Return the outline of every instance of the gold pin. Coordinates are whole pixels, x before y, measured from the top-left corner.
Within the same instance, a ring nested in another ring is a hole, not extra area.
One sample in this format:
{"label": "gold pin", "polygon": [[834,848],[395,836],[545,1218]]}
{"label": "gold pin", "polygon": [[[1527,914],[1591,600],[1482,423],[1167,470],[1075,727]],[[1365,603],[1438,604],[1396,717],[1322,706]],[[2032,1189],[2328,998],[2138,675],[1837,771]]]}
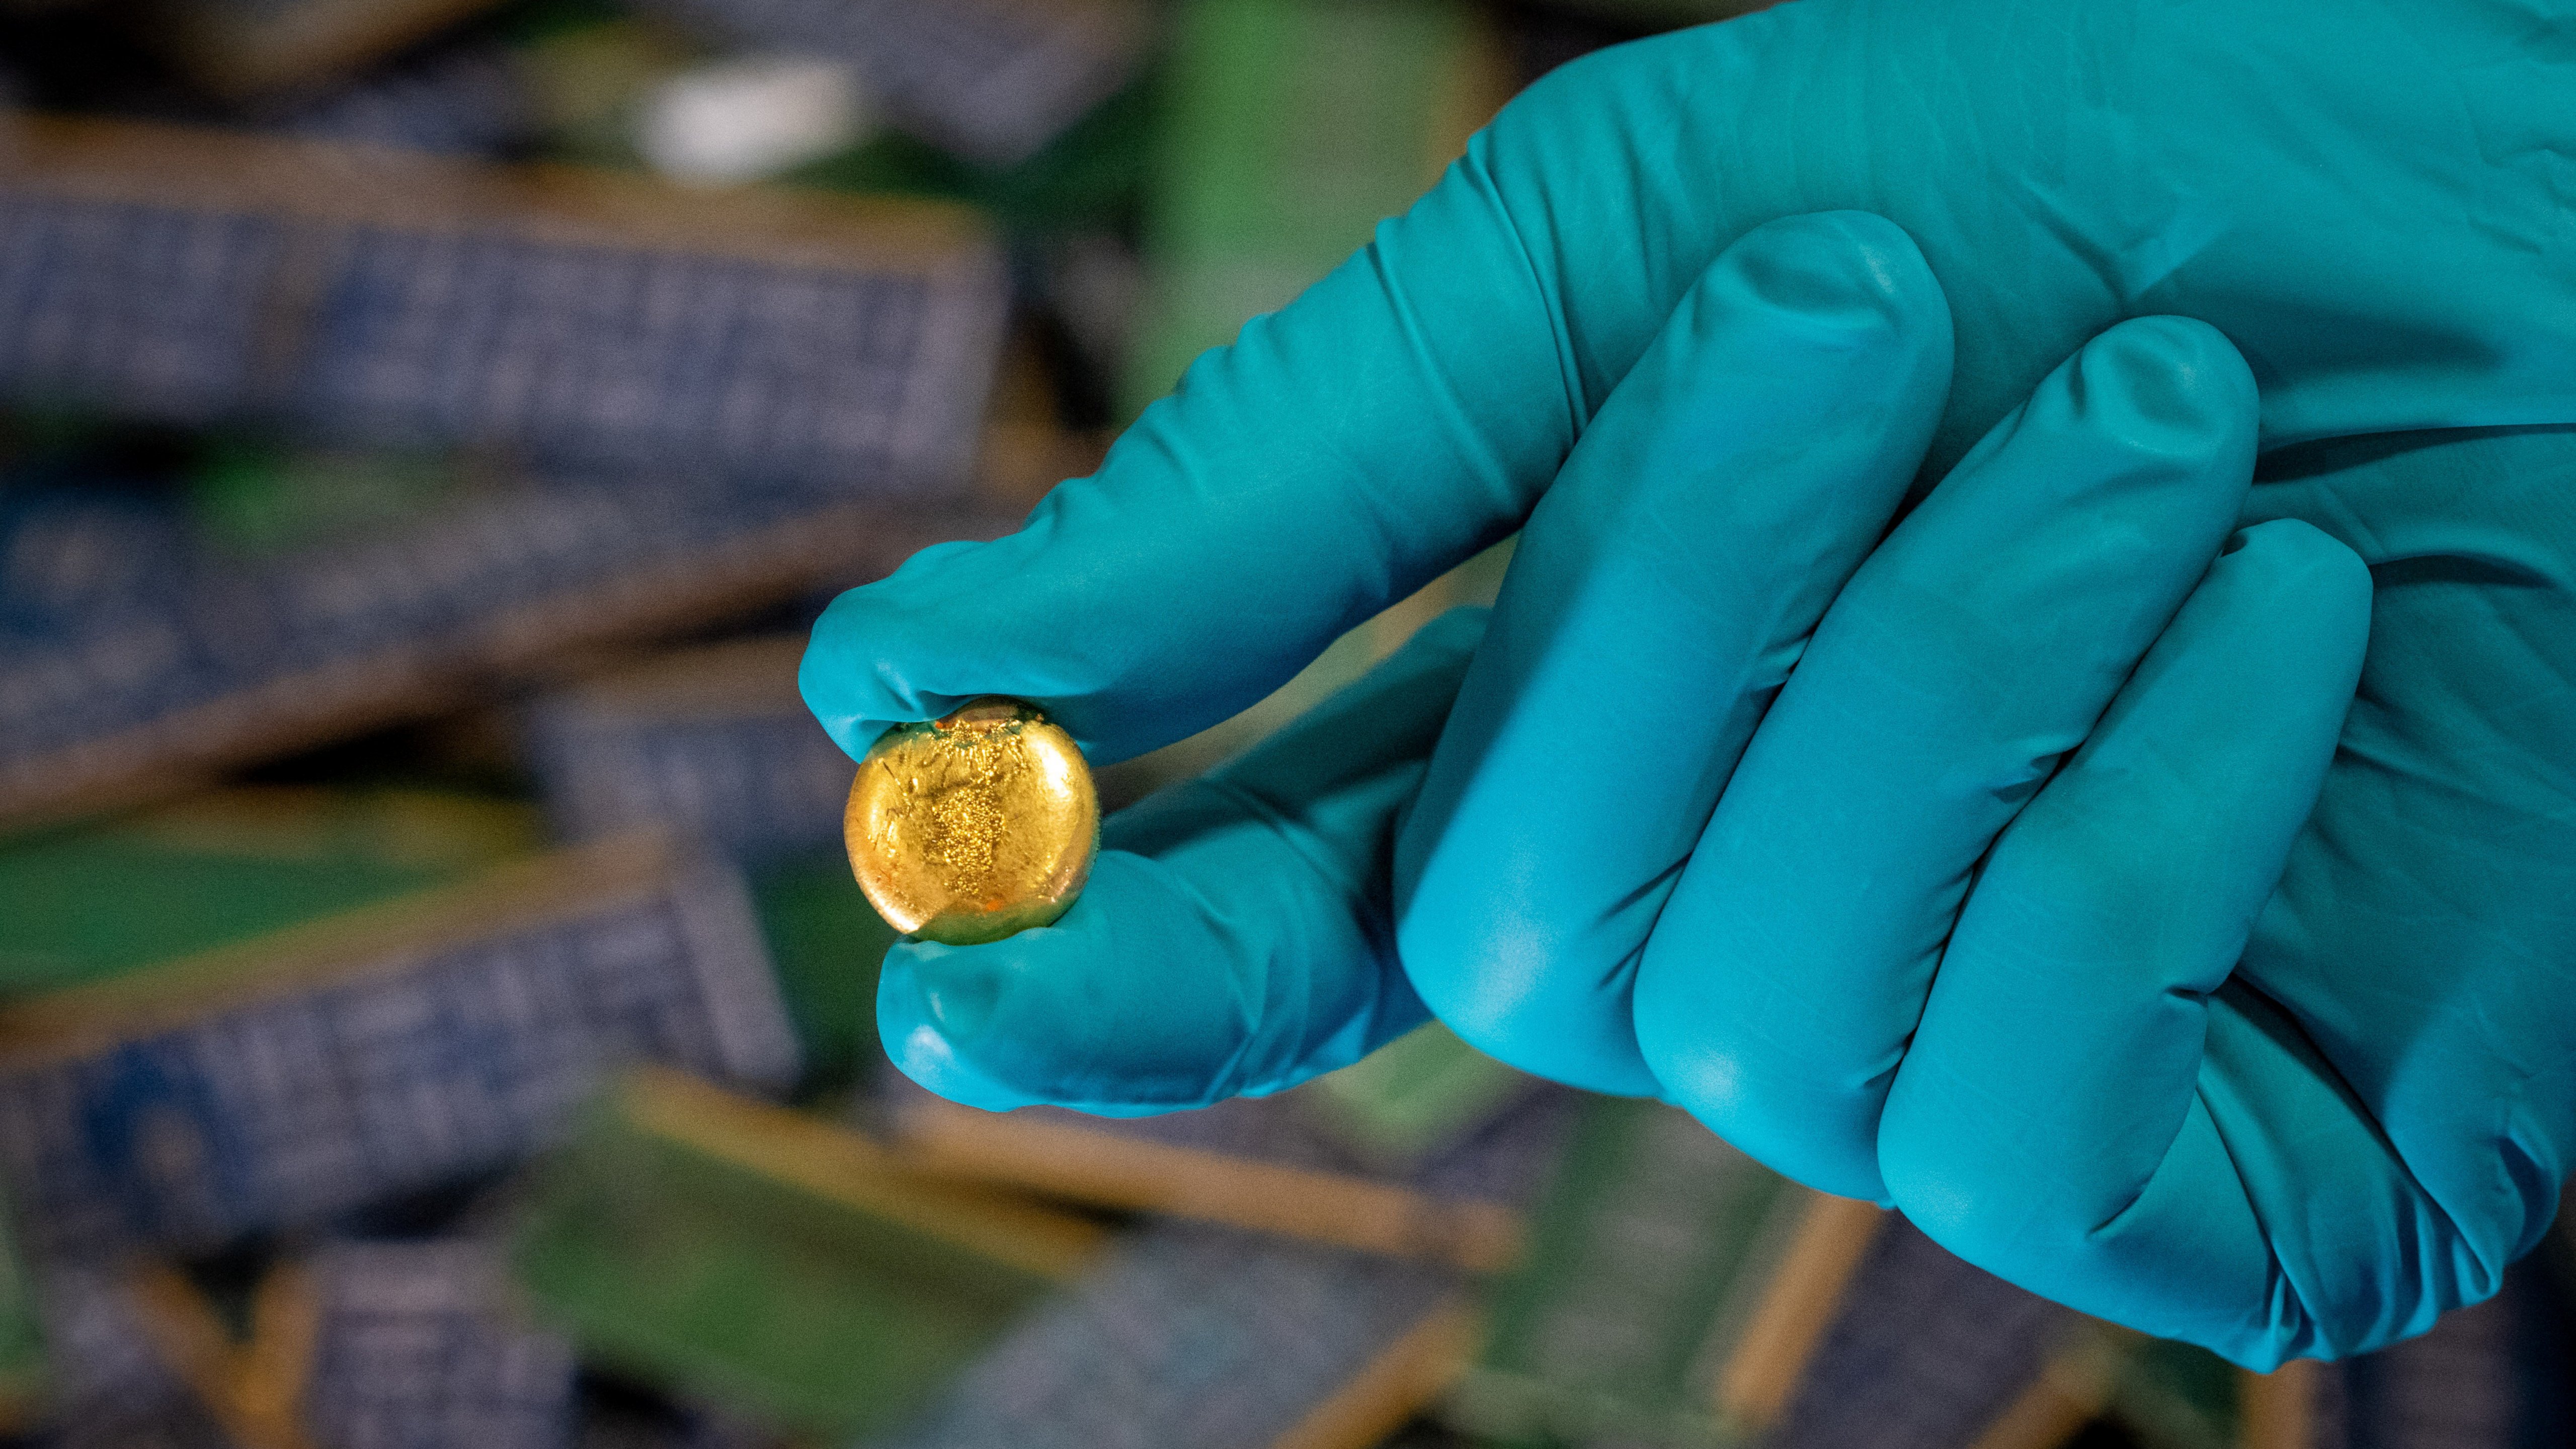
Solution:
{"label": "gold pin", "polygon": [[989,942],[1056,921],[1081,893],[1096,852],[1098,804],[1088,768],[1073,738],[1029,704],[987,695],[936,721],[898,726],[880,738],[862,761],[845,811],[845,841],[855,878],[885,921],[910,936],[957,946]]}

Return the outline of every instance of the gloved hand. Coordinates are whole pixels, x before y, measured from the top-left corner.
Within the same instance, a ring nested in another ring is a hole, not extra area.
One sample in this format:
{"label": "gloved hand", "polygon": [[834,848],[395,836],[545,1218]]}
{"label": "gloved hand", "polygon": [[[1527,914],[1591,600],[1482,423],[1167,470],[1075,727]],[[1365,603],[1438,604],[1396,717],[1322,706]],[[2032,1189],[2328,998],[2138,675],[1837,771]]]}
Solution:
{"label": "gloved hand", "polygon": [[[1057,925],[982,947],[901,944],[887,955],[880,990],[880,1030],[896,1064],[932,1090],[991,1109],[1045,1101],[1108,1114],[1159,1111],[1276,1090],[1350,1062],[1428,1018],[1394,951],[1395,821],[1414,799],[1485,623],[1472,609],[1442,617],[1386,663],[1236,761],[1109,818],[1088,888]],[[1802,633],[1894,513],[1936,419],[1949,373],[1950,325],[1937,288],[1911,243],[1882,220],[1852,214],[1775,222],[1728,250],[1616,392],[1523,536],[1523,558],[1649,528],[1668,576],[1663,601],[1685,610],[1632,657],[1647,671],[1699,652],[1691,620],[1743,610],[1764,619],[1803,611]],[[2240,476],[2178,566],[2183,583],[2207,560],[2244,484]],[[1669,547],[1673,538],[1718,539],[1745,571]],[[828,617],[806,664],[809,691],[833,687],[821,669]],[[1685,852],[1707,810],[1703,807],[1658,848]],[[1571,794],[1590,805],[1606,779],[1578,771]],[[1580,587],[1608,582],[1624,604],[1638,602],[1628,580],[1575,578]],[[1517,562],[1505,601],[1529,595]],[[1712,580],[1729,594],[1700,607]]]}
{"label": "gloved hand", "polygon": [[[805,672],[809,700],[847,748],[986,691],[1036,698],[1105,761],[1175,740],[1256,700],[1348,626],[1518,525],[1718,250],[1774,217],[1849,206],[1891,217],[1919,242],[1955,317],[1958,364],[1915,493],[2071,351],[2121,317],[2169,312],[2214,323],[2252,365],[2265,453],[2246,518],[2304,517],[2374,564],[2378,586],[2369,664],[2322,800],[2215,1016],[2272,1044],[2309,1090],[2244,1075],[2254,1133],[2200,1182],[2237,1191],[2225,1223],[2254,1278],[2144,1273],[2066,1213],[2154,1152],[2065,1133],[2061,1111],[2104,1086],[2070,1079],[2065,1103],[1964,1091],[1976,1110],[1879,1114],[1927,968],[1897,955],[1824,986],[1768,967],[1824,1024],[1732,1016],[1656,1039],[1677,1100],[1821,1187],[1896,1199],[1969,1258],[2118,1318],[2162,1324],[2232,1295],[2246,1310],[2205,1339],[2247,1362],[2377,1345],[2485,1293],[2545,1226],[2576,1132],[2568,971],[2576,894],[2576,618],[2572,618],[2576,285],[2563,165],[2575,133],[2567,5],[2404,0],[2364,11],[2252,0],[2180,8],[2123,0],[1916,7],[1806,0],[1755,17],[1606,53],[1560,71],[1513,105],[1434,192],[1338,273],[1207,360],[1123,440],[1100,475],[1059,489],[1012,539],[932,550],[826,615]],[[1413,967],[1421,990],[1489,1051],[1559,1068],[1599,1085],[1660,1090],[1645,1054],[1615,1028],[1630,1012],[1633,959],[1577,952],[1516,973],[1478,938]],[[1150,1071],[1108,1037],[1083,1058],[1038,1043],[1075,1025],[991,1011],[962,1058],[1009,1083],[995,1098],[1180,1105],[1186,1070]],[[913,948],[889,964],[887,1033],[907,1066],[939,1085],[943,1027],[897,995],[1032,979]],[[1286,1048],[1251,1072],[1220,1054],[1196,1084],[1218,1093],[1294,1079]],[[1822,405],[1774,453],[1854,444]],[[1391,1010],[1317,1054],[1320,1070],[1407,1018]],[[1242,996],[1245,1017],[1309,989],[1278,954],[1279,985]],[[1602,690],[1566,736],[1651,703]],[[1256,939],[1332,949],[1332,932],[1271,920]],[[2028,1032],[2026,1018],[1968,1016],[1960,1040]],[[2046,1168],[2069,1187],[2020,1216],[2026,1175]],[[1044,949],[1037,934],[954,956],[1007,962]],[[1190,891],[1234,922],[1281,904]],[[1681,874],[1679,853],[1638,885],[1644,914]],[[2145,976],[2103,981],[2099,1025]],[[1787,1069],[1754,1038],[1769,1030],[1808,1054]],[[1148,970],[1134,957],[1099,962],[1085,981]],[[1875,809],[1884,798],[1860,781],[1836,808]],[[1848,900],[1849,880],[1796,900]],[[1928,836],[1955,853],[1956,816]]]}

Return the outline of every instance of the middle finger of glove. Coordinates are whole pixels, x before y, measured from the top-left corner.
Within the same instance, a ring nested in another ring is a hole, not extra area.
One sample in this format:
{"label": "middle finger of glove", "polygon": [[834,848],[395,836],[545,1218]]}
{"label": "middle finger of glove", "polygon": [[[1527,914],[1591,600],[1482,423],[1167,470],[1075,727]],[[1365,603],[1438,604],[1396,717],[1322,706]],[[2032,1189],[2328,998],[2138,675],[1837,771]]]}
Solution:
{"label": "middle finger of glove", "polygon": [[1711,265],[1592,423],[1531,518],[1396,850],[1398,945],[1416,991],[1455,1032],[1521,1069],[1601,1091],[1653,1094],[1631,1025],[1627,987],[1662,900],[1692,849],[1739,751],[1833,595],[1882,533],[1915,473],[1945,397],[1952,359],[1949,317],[1937,285],[1913,244],[1889,222],[1856,212],[1775,221],[1746,235]]}
{"label": "middle finger of glove", "polygon": [[1869,559],[1838,598],[1740,763],[1657,927],[1634,993],[1638,1038],[1670,1098],[1773,1169],[1827,1192],[1885,1201],[1877,1154],[1879,1115],[1979,860],[2066,753],[2080,743],[2215,557],[2249,490],[2257,421],[2254,379],[2230,344],[2206,324],[2170,317],[2130,320],[2100,335],[2055,372],[1948,476]]}

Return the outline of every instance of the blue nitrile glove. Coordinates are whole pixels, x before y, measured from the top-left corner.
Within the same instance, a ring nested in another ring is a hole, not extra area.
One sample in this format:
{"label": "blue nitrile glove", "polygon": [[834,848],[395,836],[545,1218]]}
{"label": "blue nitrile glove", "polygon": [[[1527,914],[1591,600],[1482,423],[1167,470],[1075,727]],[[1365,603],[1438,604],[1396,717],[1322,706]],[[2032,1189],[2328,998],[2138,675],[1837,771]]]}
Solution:
{"label": "blue nitrile glove", "polygon": [[[922,1084],[960,1101],[998,1109],[1044,1101],[1104,1112],[1160,1111],[1280,1088],[1349,1062],[1428,1017],[1396,958],[1392,912],[1396,819],[1412,799],[1483,629],[1481,610],[1439,620],[1393,659],[1236,762],[1110,818],[1090,886],[1057,926],[974,948],[907,943],[889,951],[880,985],[880,1029],[895,1063]],[[1766,619],[1802,610],[1808,624],[1888,523],[1934,424],[1949,373],[1950,329],[1939,293],[1910,242],[1880,219],[1848,215],[1788,220],[1756,231],[1715,265],[1590,428],[1520,545],[1524,558],[1632,533],[1717,542],[1760,567],[1723,577],[1724,599],[1704,599],[1711,560],[1665,547],[1659,603],[1677,609],[1649,657],[1695,652],[1690,622],[1741,611]],[[1600,756],[1572,740],[1561,761],[1577,801],[1614,781],[1586,767]],[[1673,821],[1684,850],[1700,819]],[[1634,580],[1608,580],[1636,603]],[[2195,544],[2205,562],[2216,534]]]}
{"label": "blue nitrile glove", "polygon": [[[1955,315],[1959,363],[1921,479],[1936,477],[2059,361],[2120,317],[2171,312],[2212,322],[2243,352],[2261,389],[2259,478],[2246,516],[2307,518],[2375,565],[2379,587],[2369,664],[2321,805],[2251,943],[2239,979],[2284,1009],[2290,1039],[2370,1149],[2312,1182],[2251,1142],[2233,1162],[2251,1202],[2300,1204],[2260,1222],[2285,1257],[2332,1273],[2271,1279],[2276,1325],[2227,1344],[2240,1357],[2360,1348],[2424,1326],[2440,1307],[2482,1296],[2546,1223],[2571,1140],[2570,901],[2576,899],[2573,529],[2576,525],[2576,274],[2565,159],[2576,136],[2568,5],[2408,0],[2363,9],[2247,0],[2178,7],[2127,0],[1908,6],[1803,0],[1762,15],[1609,52],[1566,68],[1514,103],[1434,192],[1337,274],[1202,363],[1122,441],[1099,476],[1062,487],[1012,539],[933,550],[827,614],[805,672],[809,699],[847,748],[988,691],[1036,698],[1107,761],[1181,737],[1258,699],[1345,628],[1516,526],[1716,252],[1764,221],[1849,206],[1891,217],[1918,241]],[[1613,1043],[1582,1074],[1635,1083],[1642,1059],[1611,1030],[1547,1003],[1584,992],[1579,978],[1517,1012],[1478,997],[1478,961],[1422,984],[1506,1058],[1559,1058],[1568,1039]],[[1822,1185],[1879,1195],[1888,1182],[1822,1178],[1820,1165],[1867,1160],[1857,1112],[1803,1075],[1741,1079],[1730,1130],[1813,1147]],[[2011,1276],[2014,1237],[1971,1238],[1994,1209],[1954,1190],[1947,1205],[1909,1203],[1952,1244]],[[2097,1311],[2148,1320],[2170,1306],[2113,1261],[2090,1268]],[[1849,1065],[1848,1097],[1883,1092],[1886,1042],[1813,1039]],[[2018,1131],[2007,1102],[1951,1122],[1960,1162]],[[2076,1178],[2128,1149],[2033,1140]],[[2399,430],[2515,425],[2532,430],[2326,442]],[[1639,703],[1602,695],[1568,736]],[[1095,1094],[1122,1069],[1098,1059],[1082,1083]],[[1611,979],[1597,1004],[1615,1018],[1625,979]]]}
{"label": "blue nitrile glove", "polygon": [[1275,1091],[1356,1060],[1430,1018],[1394,957],[1389,901],[1391,822],[1413,792],[1483,627],[1483,610],[1459,609],[1434,620],[1372,672],[1212,774],[1164,790],[1104,821],[1100,852],[1085,892],[1056,924],[980,947],[905,941],[888,950],[879,982],[879,1026],[888,1055],[915,1081],[956,1101],[999,1111],[1043,1101],[1109,1115],[1141,1115]]}

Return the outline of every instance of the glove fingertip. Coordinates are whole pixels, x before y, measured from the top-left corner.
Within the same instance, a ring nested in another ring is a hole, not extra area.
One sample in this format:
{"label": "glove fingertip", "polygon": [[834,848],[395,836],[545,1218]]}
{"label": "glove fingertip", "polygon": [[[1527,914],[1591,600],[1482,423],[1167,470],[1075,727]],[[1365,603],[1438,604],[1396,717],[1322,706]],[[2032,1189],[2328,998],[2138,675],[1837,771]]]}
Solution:
{"label": "glove fingertip", "polygon": [[[919,549],[890,575],[836,595],[815,622],[799,667],[798,686],[807,707],[844,751],[857,760],[888,727],[943,716],[975,695],[993,693],[1038,699],[1059,681],[1030,678],[1027,665],[994,660],[983,642],[997,636],[993,615],[1013,611],[1007,591],[992,580],[1026,577],[1035,572],[1024,555],[1042,543],[1033,526],[1005,540],[952,540]],[[1016,559],[997,558],[992,551],[1015,540]],[[954,686],[970,679],[975,686],[960,693]],[[1034,614],[1044,606],[1030,604],[1019,611]]]}
{"label": "glove fingertip", "polygon": [[2182,468],[2209,468],[2233,481],[2240,472],[2249,480],[2259,425],[2259,392],[2250,366],[2225,335],[2207,323],[2181,316],[2149,316],[2123,321],[2097,336],[2078,353],[2068,377],[2078,408],[2093,428],[2134,455],[2166,458]]}
{"label": "glove fingertip", "polygon": [[1793,324],[1805,343],[1857,349],[1886,346],[1892,339],[1931,360],[1945,387],[1952,346],[1952,321],[1945,295],[1916,242],[1897,225],[1872,213],[1845,210],[1784,217],[1753,229],[1728,250],[1729,267],[1711,274],[1712,285],[1696,288],[1683,299],[1693,329],[1705,332],[1726,326],[1750,304],[1778,324]]}
{"label": "glove fingertip", "polygon": [[990,1111],[1006,1111],[1042,1100],[993,1077],[958,1049],[955,1039],[934,1008],[915,969],[916,943],[900,943],[889,951],[880,977],[877,1008],[880,1042],[891,1064],[919,1086],[951,1101]]}
{"label": "glove fingertip", "polygon": [[2368,566],[2352,549],[2303,519],[2278,519],[2246,527],[2231,538],[2222,559],[2241,555],[2245,564],[2259,568],[2271,583],[2282,609],[2295,611],[2302,625],[2330,657],[2347,660],[2357,678],[2370,627],[2374,585]]}

